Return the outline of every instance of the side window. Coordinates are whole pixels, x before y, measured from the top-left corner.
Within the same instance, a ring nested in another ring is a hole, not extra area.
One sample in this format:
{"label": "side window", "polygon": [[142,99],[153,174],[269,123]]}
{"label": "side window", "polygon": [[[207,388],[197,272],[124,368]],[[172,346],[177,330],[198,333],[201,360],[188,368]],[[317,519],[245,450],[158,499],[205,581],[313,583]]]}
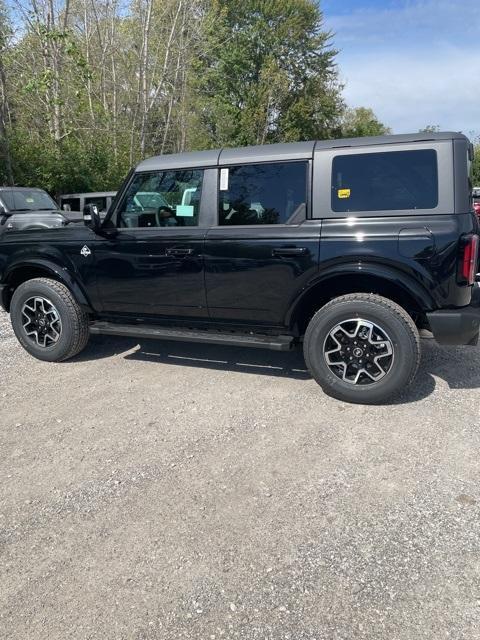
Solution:
{"label": "side window", "polygon": [[86,197],[85,200],[85,205],[90,204],[96,205],[97,206],[99,211],[105,211],[107,208],[107,199],[108,198],[99,196],[97,197]]}
{"label": "side window", "polygon": [[438,172],[436,151],[432,149],[423,150],[369,153],[337,156],[333,159],[332,170],[332,189],[331,202],[332,210],[336,212],[348,212],[417,209],[432,209],[438,205]]}
{"label": "side window", "polygon": [[308,162],[290,162],[234,166],[220,169],[219,214],[219,225],[239,225],[284,224],[293,217],[301,214],[305,217],[307,196],[307,172]]}
{"label": "side window", "polygon": [[118,226],[128,228],[198,226],[199,210],[203,176],[203,170],[192,169],[168,170],[136,174],[121,203],[118,213]]}
{"label": "side window", "polygon": [[61,198],[61,205],[63,209],[64,205],[68,206],[67,207],[66,211],[72,211],[79,212],[80,210],[80,199],[78,198]]}

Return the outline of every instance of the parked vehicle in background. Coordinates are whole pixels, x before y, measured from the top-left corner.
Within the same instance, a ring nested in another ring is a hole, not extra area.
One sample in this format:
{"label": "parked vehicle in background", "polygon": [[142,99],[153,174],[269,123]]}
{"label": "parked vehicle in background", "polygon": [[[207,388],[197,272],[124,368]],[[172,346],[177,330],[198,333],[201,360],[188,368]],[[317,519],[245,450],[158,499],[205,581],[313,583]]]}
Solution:
{"label": "parked vehicle in background", "polygon": [[473,202],[474,210],[480,220],[480,187],[474,187],[472,190]]}
{"label": "parked vehicle in background", "polygon": [[90,333],[123,335],[286,350],[302,341],[307,366],[315,379],[329,395],[351,402],[380,403],[406,388],[415,376],[420,358],[419,329],[429,329],[440,344],[473,345],[478,342],[480,322],[479,288],[473,288],[478,264],[479,223],[471,208],[469,169],[474,149],[465,136],[458,133],[416,134],[271,145],[160,156],[144,160],[127,178],[105,220],[101,220],[94,205],[85,206],[86,225],[71,225],[64,229],[4,234],[0,242],[0,300],[11,316],[14,331],[23,348],[39,359],[61,362],[84,349]]}
{"label": "parked vehicle in background", "polygon": [[65,226],[69,222],[59,209],[57,204],[44,190],[37,188],[15,187],[0,187],[0,234],[7,229],[16,229],[20,230],[53,228]]}
{"label": "parked vehicle in background", "polygon": [[108,192],[101,192],[79,193],[65,194],[61,195],[59,199],[61,208],[69,219],[74,220],[83,220],[82,212],[85,206],[91,204],[96,206],[102,217],[106,214],[116,194],[115,190]]}

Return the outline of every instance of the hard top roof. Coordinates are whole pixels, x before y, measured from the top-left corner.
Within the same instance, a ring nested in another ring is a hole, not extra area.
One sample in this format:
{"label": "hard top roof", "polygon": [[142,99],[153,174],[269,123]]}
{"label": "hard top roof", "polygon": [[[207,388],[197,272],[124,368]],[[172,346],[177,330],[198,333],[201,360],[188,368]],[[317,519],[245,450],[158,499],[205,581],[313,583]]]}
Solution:
{"label": "hard top roof", "polygon": [[178,153],[179,154],[168,154],[151,157],[141,162],[136,168],[137,171],[149,171],[167,168],[185,168],[206,167],[217,166],[221,149],[216,150]]}
{"label": "hard top roof", "polygon": [[137,165],[136,171],[141,172],[171,168],[178,169],[201,167],[205,168],[226,165],[260,162],[277,161],[287,158],[292,160],[311,158],[314,151],[337,148],[375,146],[381,145],[435,141],[457,139],[468,139],[463,134],[456,132],[436,132],[428,133],[423,132],[414,134],[402,134],[368,137],[271,144],[245,147],[229,148],[161,155],[148,158]]}
{"label": "hard top roof", "polygon": [[423,142],[434,141],[458,139],[469,140],[465,135],[459,132],[420,132],[411,134],[399,134],[339,139],[333,140],[317,141],[315,147],[316,150],[331,148],[374,146],[390,144]]}
{"label": "hard top roof", "polygon": [[63,194],[60,195],[61,198],[70,198],[91,197],[98,197],[111,196],[116,195],[117,191],[103,191],[101,192],[83,192]]}

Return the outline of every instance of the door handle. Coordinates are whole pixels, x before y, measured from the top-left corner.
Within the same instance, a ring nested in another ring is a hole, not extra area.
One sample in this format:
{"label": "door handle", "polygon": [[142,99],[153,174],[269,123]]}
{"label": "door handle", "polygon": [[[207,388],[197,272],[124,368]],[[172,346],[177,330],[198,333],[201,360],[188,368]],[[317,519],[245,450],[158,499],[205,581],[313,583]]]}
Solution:
{"label": "door handle", "polygon": [[172,248],[170,249],[166,249],[165,254],[167,256],[179,256],[179,257],[183,256],[188,256],[193,254],[193,249],[183,248]]}
{"label": "door handle", "polygon": [[282,247],[284,248],[272,249],[272,257],[288,257],[301,255],[305,255],[310,252],[306,247]]}

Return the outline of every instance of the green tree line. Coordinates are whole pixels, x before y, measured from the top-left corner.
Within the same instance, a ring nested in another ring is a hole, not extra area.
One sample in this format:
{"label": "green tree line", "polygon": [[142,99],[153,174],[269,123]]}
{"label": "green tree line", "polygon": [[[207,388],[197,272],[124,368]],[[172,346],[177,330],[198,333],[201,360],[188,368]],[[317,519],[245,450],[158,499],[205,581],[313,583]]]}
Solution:
{"label": "green tree line", "polygon": [[378,135],[388,131],[369,108],[348,109],[344,102],[332,34],[326,29],[318,0],[129,0],[16,0],[9,14],[0,0],[0,183],[40,186],[54,193],[116,189],[131,166],[144,156],[207,148],[362,135]]}
{"label": "green tree line", "polygon": [[472,185],[475,187],[480,187],[480,142],[479,140],[475,146],[475,154],[472,169]]}

